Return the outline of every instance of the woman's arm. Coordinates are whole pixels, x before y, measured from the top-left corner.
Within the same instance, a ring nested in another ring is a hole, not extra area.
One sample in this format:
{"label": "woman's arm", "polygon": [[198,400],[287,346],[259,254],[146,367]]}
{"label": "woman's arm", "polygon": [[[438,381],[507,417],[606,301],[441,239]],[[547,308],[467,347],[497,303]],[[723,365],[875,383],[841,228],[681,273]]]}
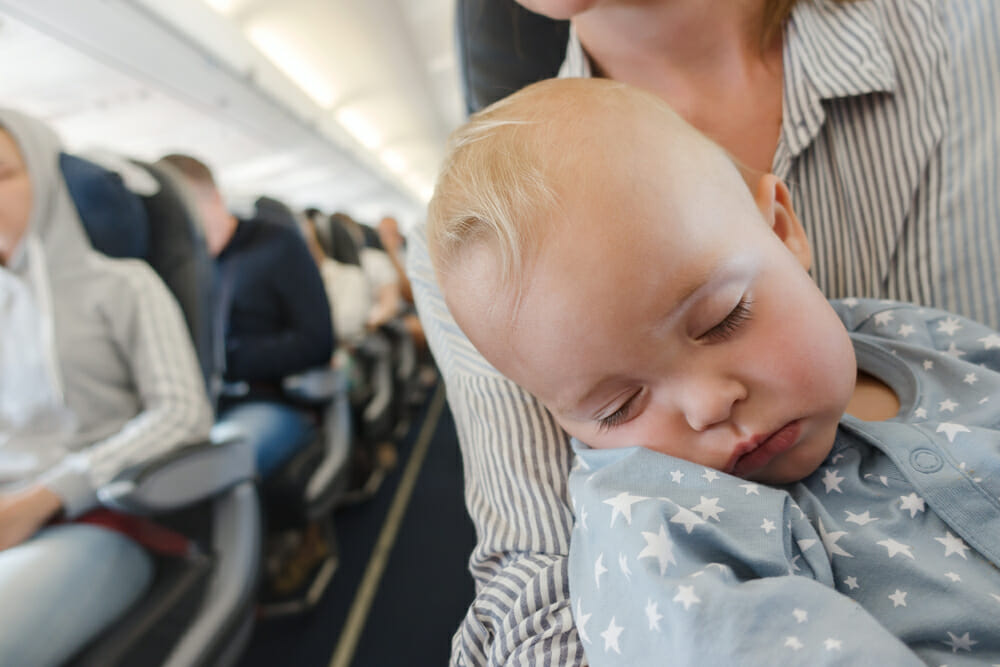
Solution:
{"label": "woman's arm", "polygon": [[127,359],[143,408],[116,433],[68,457],[40,477],[39,482],[59,496],[66,516],[75,517],[96,505],[96,490],[126,467],[155,457],[179,445],[207,436],[213,417],[191,341],[178,305],[160,279],[148,266],[134,261],[120,262],[107,263],[127,287],[117,295],[128,303],[116,306],[130,319],[125,325],[110,328],[123,333],[118,345]]}
{"label": "woman's arm", "polygon": [[535,400],[491,368],[464,337],[449,314],[433,277],[422,226],[409,238],[408,267],[420,317],[432,351],[446,383],[449,403],[455,419],[464,462],[467,505],[477,531],[478,543],[470,562],[478,593],[453,640],[452,665],[583,665],[583,651],[570,614],[568,580],[566,570],[572,514],[566,500],[566,483],[572,455],[567,437]]}

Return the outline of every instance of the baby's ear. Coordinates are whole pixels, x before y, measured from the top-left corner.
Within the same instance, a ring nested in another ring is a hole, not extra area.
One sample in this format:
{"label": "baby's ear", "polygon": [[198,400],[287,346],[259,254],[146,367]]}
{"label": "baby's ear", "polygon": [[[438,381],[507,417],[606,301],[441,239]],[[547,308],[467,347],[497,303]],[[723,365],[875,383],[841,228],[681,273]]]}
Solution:
{"label": "baby's ear", "polygon": [[811,250],[804,230],[793,208],[790,192],[784,183],[775,174],[766,174],[759,179],[754,198],[765,220],[772,228],[775,233],[798,260],[807,271],[811,268]]}

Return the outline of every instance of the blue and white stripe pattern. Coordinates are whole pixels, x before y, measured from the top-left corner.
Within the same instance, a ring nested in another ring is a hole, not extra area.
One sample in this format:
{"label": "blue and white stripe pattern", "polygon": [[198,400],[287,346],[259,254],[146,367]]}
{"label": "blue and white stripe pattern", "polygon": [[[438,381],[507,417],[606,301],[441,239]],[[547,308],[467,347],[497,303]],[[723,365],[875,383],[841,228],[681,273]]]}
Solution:
{"label": "blue and white stripe pattern", "polygon": [[[841,5],[825,0],[803,0],[795,7],[786,32],[784,118],[773,170],[791,185],[797,208],[814,246],[814,277],[829,297],[860,296],[915,301],[953,311],[1000,328],[1000,287],[996,265],[1000,248],[1000,4],[993,0],[869,0]],[[586,663],[570,610],[566,563],[573,516],[566,498],[566,480],[572,457],[567,438],[534,399],[496,373],[473,349],[452,320],[435,283],[421,229],[412,238],[409,269],[428,340],[444,375],[464,457],[467,503],[480,540],[469,562],[479,592],[453,642],[453,665],[572,665]],[[562,76],[589,76],[579,43],[572,38]]]}

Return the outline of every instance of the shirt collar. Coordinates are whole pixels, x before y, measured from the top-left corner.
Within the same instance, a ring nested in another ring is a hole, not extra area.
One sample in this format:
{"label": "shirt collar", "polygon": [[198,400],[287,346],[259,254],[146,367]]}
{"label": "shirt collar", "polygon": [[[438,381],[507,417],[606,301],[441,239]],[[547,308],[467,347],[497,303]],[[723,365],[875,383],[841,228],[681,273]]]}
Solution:
{"label": "shirt collar", "polygon": [[785,31],[784,66],[783,135],[792,156],[796,155],[812,142],[825,120],[822,101],[876,93],[891,93],[896,89],[897,77],[895,65],[882,30],[882,20],[874,3],[837,3],[832,0],[806,0],[795,5]]}

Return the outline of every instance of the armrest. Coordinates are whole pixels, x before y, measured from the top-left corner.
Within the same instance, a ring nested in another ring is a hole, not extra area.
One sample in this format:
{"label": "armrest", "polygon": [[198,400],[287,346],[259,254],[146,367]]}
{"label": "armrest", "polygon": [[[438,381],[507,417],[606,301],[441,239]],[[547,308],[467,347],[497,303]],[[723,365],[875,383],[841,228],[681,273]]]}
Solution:
{"label": "armrest", "polygon": [[242,439],[242,433],[231,424],[220,424],[213,427],[209,440],[187,445],[150,461],[127,468],[97,492],[100,503],[111,509],[136,514],[150,514],[177,509],[217,495],[242,481],[255,478],[255,459],[252,447]]}
{"label": "armrest", "polygon": [[282,387],[285,397],[305,405],[314,406],[322,406],[327,404],[331,401],[340,393],[345,392],[347,388],[346,379],[341,372],[329,366],[324,366],[308,370],[301,373],[284,378]]}

